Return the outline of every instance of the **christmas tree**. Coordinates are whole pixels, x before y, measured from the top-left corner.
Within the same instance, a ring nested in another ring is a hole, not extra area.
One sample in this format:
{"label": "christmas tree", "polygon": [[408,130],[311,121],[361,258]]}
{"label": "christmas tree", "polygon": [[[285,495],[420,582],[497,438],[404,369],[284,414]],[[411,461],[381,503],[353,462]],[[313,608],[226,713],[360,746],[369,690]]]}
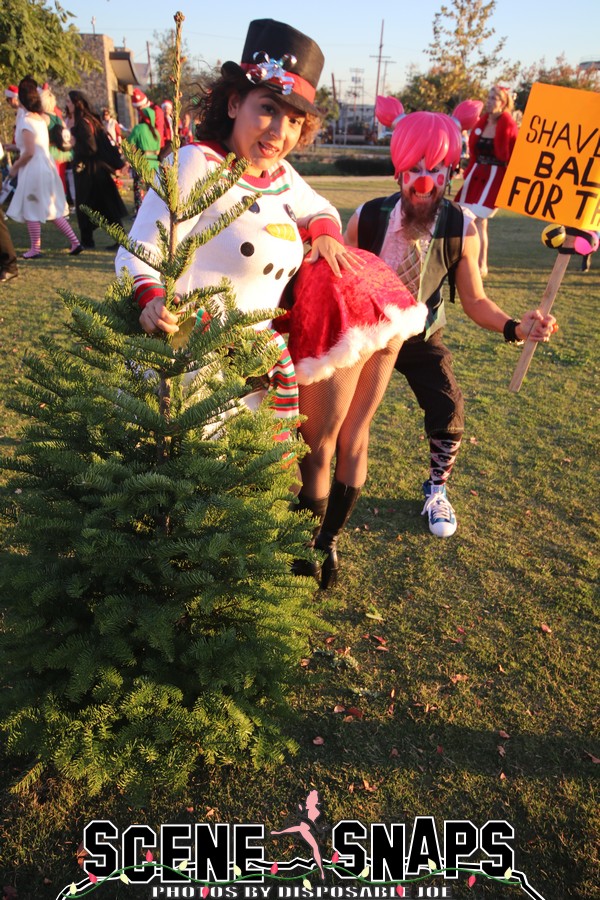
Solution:
{"label": "christmas tree", "polygon": [[[315,585],[290,573],[292,559],[305,556],[309,521],[290,509],[293,468],[284,461],[302,448],[291,437],[284,439],[268,404],[251,414],[241,402],[254,378],[268,371],[279,353],[270,339],[251,328],[271,313],[241,314],[226,282],[176,299],[175,285],[197,248],[247,207],[234,208],[210,231],[178,243],[176,224],[201,212],[239,178],[244,165],[224,165],[181,199],[177,183],[177,138],[172,160],[161,168],[155,187],[171,213],[171,227],[162,231],[160,253],[155,258],[114,225],[106,229],[133,253],[151,263],[165,287],[167,308],[183,310],[178,340],[141,333],[128,275],[115,280],[102,303],[65,291],[61,295],[70,312],[71,343],[67,350],[46,339],[42,353],[26,359],[26,378],[11,406],[28,419],[17,454],[0,462],[10,476],[2,491],[2,516],[6,527],[0,574],[4,618],[0,634],[0,714],[8,751],[21,757],[23,773],[16,789],[24,789],[48,767],[85,782],[92,793],[109,784],[140,798],[160,784],[182,790],[199,760],[227,763],[245,754],[257,764],[280,759],[293,745],[282,729],[287,689],[305,646],[307,630],[318,621],[309,608]],[[126,155],[150,183],[145,160],[130,149]],[[175,122],[180,111],[176,72]],[[183,16],[176,14],[178,47]]]}

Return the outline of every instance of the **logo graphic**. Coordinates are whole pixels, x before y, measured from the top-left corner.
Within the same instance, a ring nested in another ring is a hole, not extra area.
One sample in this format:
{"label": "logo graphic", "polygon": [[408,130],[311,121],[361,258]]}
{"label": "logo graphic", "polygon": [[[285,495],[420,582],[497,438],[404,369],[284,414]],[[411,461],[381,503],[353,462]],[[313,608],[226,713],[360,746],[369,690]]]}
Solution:
{"label": "logo graphic", "polygon": [[[439,831],[433,816],[417,816],[412,823],[372,824],[368,826],[357,820],[340,820],[331,830],[331,854],[324,853],[320,839],[324,831],[316,824],[321,814],[319,792],[313,789],[298,806],[299,816],[290,825],[270,832],[265,841],[265,827],[260,824],[162,824],[158,833],[148,825],[131,825],[122,832],[109,820],[94,820],[84,828],[84,855],[81,862],[86,877],[60,890],[57,900],[85,897],[117,879],[133,887],[145,887],[151,898],[198,898],[202,900],[346,900],[395,900],[399,898],[452,897],[452,886],[463,878],[471,888],[478,880],[494,882],[498,887],[516,887],[533,900],[545,900],[530,884],[525,873],[514,867],[514,828],[504,820],[491,820],[479,827],[469,820],[446,820]],[[266,857],[270,837],[289,837],[309,847],[310,857],[296,856],[288,862]]]}

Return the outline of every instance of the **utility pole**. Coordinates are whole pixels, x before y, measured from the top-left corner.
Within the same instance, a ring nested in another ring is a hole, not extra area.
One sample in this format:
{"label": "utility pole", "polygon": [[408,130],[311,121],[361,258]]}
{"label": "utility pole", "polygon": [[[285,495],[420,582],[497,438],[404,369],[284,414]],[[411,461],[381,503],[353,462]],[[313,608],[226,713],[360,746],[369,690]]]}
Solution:
{"label": "utility pole", "polygon": [[[371,58],[377,58],[378,62],[376,83],[375,96],[375,105],[379,90],[379,86],[381,65],[382,59],[389,59],[389,57],[383,57],[382,53],[383,49],[384,20],[382,20],[379,50],[377,57],[371,56]],[[376,123],[375,112],[373,118],[373,127],[376,127]]]}
{"label": "utility pole", "polygon": [[148,40],[146,43],[147,53],[148,69],[149,83],[151,89],[153,86],[153,81],[152,70],[150,50],[150,43]]}
{"label": "utility pole", "polygon": [[386,90],[387,73],[387,69],[388,65],[395,64],[395,61],[387,59],[385,59],[384,63],[384,67],[382,83],[381,90],[382,95],[385,96]]}
{"label": "utility pole", "polygon": [[[336,135],[337,121],[339,121],[339,105],[338,108],[338,120],[334,120],[331,125],[332,129],[332,144],[336,144]],[[337,104],[337,99],[336,84],[334,75],[332,72],[331,76],[332,84],[332,92],[334,104]]]}
{"label": "utility pole", "polygon": [[350,68],[352,87],[349,92],[349,94],[353,99],[353,111],[356,116],[357,99],[361,94],[363,87],[363,79],[364,69],[360,68]]}
{"label": "utility pole", "polygon": [[342,90],[343,80],[337,79],[337,89],[333,74],[332,76],[334,100],[338,103],[338,109],[339,113],[337,122],[334,128],[334,143],[336,143],[336,133],[339,133],[340,119],[343,119],[345,114]]}

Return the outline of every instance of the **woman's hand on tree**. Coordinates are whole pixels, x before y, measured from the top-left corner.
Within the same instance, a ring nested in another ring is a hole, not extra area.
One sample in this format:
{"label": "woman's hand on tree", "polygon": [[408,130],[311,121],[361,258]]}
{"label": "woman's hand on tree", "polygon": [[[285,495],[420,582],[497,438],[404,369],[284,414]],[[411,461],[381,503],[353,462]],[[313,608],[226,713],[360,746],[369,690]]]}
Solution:
{"label": "woman's hand on tree", "polygon": [[167,309],[165,305],[162,297],[156,297],[145,306],[140,315],[139,321],[144,331],[148,333],[153,333],[157,331],[163,331],[170,334],[178,333],[179,327],[177,323],[178,317]]}

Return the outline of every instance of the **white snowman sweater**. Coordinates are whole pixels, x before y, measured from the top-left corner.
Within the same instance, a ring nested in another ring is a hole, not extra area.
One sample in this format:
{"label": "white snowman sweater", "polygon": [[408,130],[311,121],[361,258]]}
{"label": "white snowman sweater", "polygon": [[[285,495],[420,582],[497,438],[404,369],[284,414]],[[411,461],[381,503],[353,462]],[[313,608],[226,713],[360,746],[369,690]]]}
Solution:
{"label": "white snowman sweater", "polygon": [[[232,283],[237,305],[244,312],[277,307],[284,288],[302,263],[303,247],[297,226],[319,230],[317,220],[322,218],[337,230],[341,225],[337,210],[305,182],[284,159],[261,177],[244,176],[228,191],[201,215],[178,225],[178,240],[199,232],[216,221],[223,213],[245,197],[256,196],[253,205],[219,234],[196,251],[192,264],[176,284],[177,293],[183,294],[195,288],[216,285],[226,276]],[[223,162],[225,151],[219,145],[203,143],[182,147],[179,157],[179,184],[181,193],[184,198],[196,182]],[[156,252],[158,234],[156,220],[168,227],[168,215],[165,205],[151,189],[144,200],[130,233],[131,238]],[[115,257],[117,273],[124,267],[134,276],[137,288],[136,296],[141,306],[156,293],[150,290],[144,298],[144,286],[158,286],[158,273],[122,248]]]}

